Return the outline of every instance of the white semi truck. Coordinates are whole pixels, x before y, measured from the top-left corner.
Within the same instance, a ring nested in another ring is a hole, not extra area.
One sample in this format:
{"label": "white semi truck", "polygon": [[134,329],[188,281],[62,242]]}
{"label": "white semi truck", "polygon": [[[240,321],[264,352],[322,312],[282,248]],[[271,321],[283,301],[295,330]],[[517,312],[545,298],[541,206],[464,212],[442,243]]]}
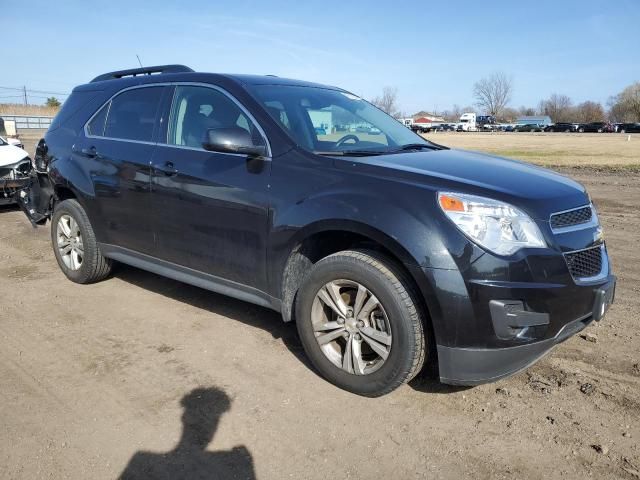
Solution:
{"label": "white semi truck", "polygon": [[476,113],[468,112],[461,115],[457,126],[457,130],[460,131],[474,132],[477,131],[476,118]]}

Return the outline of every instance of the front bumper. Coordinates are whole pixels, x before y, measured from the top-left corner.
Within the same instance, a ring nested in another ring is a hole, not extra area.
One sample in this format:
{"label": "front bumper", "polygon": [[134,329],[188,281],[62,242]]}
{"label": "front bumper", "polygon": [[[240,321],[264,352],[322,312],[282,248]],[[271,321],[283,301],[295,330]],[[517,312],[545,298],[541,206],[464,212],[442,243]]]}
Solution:
{"label": "front bumper", "polygon": [[[600,321],[615,298],[616,276],[608,276],[606,283],[593,289],[593,304],[590,312],[582,317],[567,323],[551,337],[543,340],[512,346],[497,348],[454,347],[441,345],[437,345],[440,380],[444,383],[456,385],[475,385],[491,382],[514,374],[528,367],[544,356],[555,346],[582,330],[594,320]],[[530,325],[530,329],[547,327],[549,322],[548,315],[545,322],[545,315],[532,312],[513,310],[506,312],[499,307],[492,309],[492,319],[494,328],[497,332],[512,327]]]}
{"label": "front bumper", "polygon": [[16,202],[15,195],[21,190],[28,187],[30,183],[30,177],[24,177],[22,178],[0,178],[0,205],[12,204]]}

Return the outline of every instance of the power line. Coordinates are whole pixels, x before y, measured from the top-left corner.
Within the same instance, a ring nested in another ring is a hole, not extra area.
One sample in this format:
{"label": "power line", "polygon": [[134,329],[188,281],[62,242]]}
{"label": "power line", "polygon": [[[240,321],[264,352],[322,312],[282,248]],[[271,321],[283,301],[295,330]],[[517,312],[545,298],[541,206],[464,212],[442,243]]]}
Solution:
{"label": "power line", "polygon": [[0,86],[0,89],[9,90],[11,90],[23,92],[26,90],[27,93],[37,93],[53,95],[60,95],[67,96],[70,94],[68,93],[62,92],[46,91],[40,90],[28,89],[25,87],[14,87]]}

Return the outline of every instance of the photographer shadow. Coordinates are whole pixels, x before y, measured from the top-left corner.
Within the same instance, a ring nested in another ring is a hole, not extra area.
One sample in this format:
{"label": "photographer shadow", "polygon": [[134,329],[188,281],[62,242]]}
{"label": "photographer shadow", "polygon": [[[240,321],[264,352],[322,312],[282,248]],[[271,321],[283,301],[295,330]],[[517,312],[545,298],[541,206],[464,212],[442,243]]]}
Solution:
{"label": "photographer shadow", "polygon": [[206,451],[207,447],[214,437],[220,418],[230,408],[231,402],[226,393],[217,387],[195,389],[184,397],[181,402],[184,412],[182,416],[183,430],[180,440],[174,449],[165,453],[158,453],[143,451],[136,452],[120,476],[120,480],[157,479],[245,479],[250,480],[256,478],[251,454],[245,446],[237,446],[227,451]]}

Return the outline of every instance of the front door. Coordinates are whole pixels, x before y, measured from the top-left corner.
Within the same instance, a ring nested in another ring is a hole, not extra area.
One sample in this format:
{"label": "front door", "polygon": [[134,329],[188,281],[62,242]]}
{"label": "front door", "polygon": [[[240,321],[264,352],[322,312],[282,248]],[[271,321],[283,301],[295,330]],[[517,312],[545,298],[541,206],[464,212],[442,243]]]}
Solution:
{"label": "front door", "polygon": [[152,192],[154,227],[157,234],[158,256],[164,260],[225,279],[264,290],[266,286],[266,252],[268,205],[268,184],[271,167],[270,158],[250,158],[246,155],[206,151],[202,145],[209,129],[222,128],[241,128],[249,132],[256,144],[266,144],[266,140],[251,116],[228,94],[216,88],[190,85],[178,85],[175,89],[166,136],[166,143],[157,146],[153,159]]}

